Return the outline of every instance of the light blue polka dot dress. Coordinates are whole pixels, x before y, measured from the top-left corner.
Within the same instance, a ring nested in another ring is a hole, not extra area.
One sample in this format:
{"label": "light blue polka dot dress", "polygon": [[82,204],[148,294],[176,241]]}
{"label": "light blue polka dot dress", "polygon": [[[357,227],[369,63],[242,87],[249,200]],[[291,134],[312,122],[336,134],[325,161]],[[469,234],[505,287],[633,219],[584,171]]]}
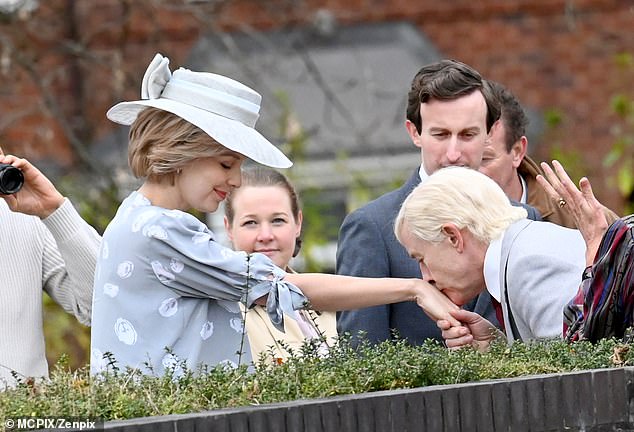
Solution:
{"label": "light blue polka dot dress", "polygon": [[110,369],[107,353],[112,354],[120,371],[132,367],[144,373],[160,375],[170,368],[175,374],[181,373],[183,364],[195,372],[201,364],[211,366],[222,363],[228,365],[247,364],[251,362],[250,351],[238,302],[245,302],[250,307],[258,297],[269,294],[267,308],[273,322],[283,329],[283,314],[303,307],[307,302],[299,288],[283,280],[286,273],[264,255],[236,252],[217,243],[212,232],[200,221],[188,213],[154,206],[140,192],[133,192],[122,204],[104,234],[95,275],[91,340],[91,373],[98,373]]}

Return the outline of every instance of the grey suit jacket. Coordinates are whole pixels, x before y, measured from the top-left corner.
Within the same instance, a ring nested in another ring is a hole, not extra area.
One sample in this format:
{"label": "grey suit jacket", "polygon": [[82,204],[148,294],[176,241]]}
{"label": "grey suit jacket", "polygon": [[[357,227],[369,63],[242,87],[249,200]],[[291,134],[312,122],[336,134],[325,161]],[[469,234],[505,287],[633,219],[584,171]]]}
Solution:
{"label": "grey suit jacket", "polygon": [[[349,214],[340,228],[335,271],[339,274],[367,277],[421,278],[420,269],[417,262],[408,256],[407,252],[397,240],[393,231],[394,221],[403,202],[409,194],[421,181],[418,168],[403,186],[382,196]],[[337,312],[337,327],[339,334],[349,333],[354,336],[361,330],[369,342],[375,343],[394,338],[394,332],[414,345],[422,344],[428,338],[441,340],[441,334],[434,321],[425,315],[415,302],[403,302],[349,311]],[[475,311],[493,323],[498,324],[488,291],[483,293],[464,308]],[[539,213],[529,205],[529,217],[539,219]]]}
{"label": "grey suit jacket", "polygon": [[[561,337],[563,329],[563,310],[565,305],[577,292],[585,265],[585,243],[579,231],[563,227],[547,222],[535,222],[527,220],[520,220],[511,225],[505,232],[502,242],[500,269],[501,304],[504,317],[506,333],[509,341],[517,339],[523,340]],[[514,335],[510,328],[509,307],[520,335]],[[503,289],[506,275],[507,290]]]}

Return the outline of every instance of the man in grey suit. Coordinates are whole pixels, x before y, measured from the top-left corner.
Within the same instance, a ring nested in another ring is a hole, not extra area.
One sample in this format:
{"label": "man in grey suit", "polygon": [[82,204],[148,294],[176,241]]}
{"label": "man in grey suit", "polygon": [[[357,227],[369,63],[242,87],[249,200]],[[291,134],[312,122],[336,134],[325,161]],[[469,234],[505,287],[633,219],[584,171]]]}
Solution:
{"label": "man in grey suit", "polygon": [[[410,258],[394,236],[393,223],[401,204],[414,187],[438,169],[447,166],[465,166],[475,169],[479,167],[488,134],[500,113],[499,104],[483,81],[479,73],[467,65],[453,60],[445,60],[423,67],[414,78],[409,92],[405,126],[414,145],[420,149],[422,164],[402,187],[386,194],[347,215],[340,229],[336,265],[337,274],[370,277],[392,277],[421,278],[418,264]],[[356,337],[360,331],[369,342],[374,343],[399,337],[413,344],[420,344],[428,338],[441,339],[440,332],[433,321],[415,309],[415,305],[406,302],[356,310],[339,312],[337,318],[338,334],[349,333]],[[481,297],[464,306],[495,322],[495,313],[485,292]],[[537,211],[531,208],[529,217],[539,218]]]}
{"label": "man in grey suit", "polygon": [[[398,239],[419,264],[425,280],[459,306],[466,304],[486,289],[495,305],[508,341],[547,338],[562,338],[564,307],[577,293],[586,263],[586,244],[579,230],[566,228],[548,222],[527,220],[525,210],[511,205],[504,192],[495,181],[483,174],[463,167],[451,167],[436,171],[406,198],[396,219],[394,230]],[[493,325],[476,313],[459,310],[448,312],[463,325],[452,327],[445,319],[438,322],[448,346],[474,345],[484,349],[499,333]]]}

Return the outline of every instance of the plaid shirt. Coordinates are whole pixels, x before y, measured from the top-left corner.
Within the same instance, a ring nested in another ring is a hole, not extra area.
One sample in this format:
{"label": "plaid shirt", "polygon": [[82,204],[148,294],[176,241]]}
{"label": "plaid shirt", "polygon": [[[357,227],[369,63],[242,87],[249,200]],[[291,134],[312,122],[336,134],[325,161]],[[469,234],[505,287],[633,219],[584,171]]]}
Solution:
{"label": "plaid shirt", "polygon": [[576,295],[564,308],[564,317],[563,334],[566,341],[588,340],[595,342],[600,339],[612,337],[623,338],[627,329],[634,324],[634,214],[616,220],[608,229],[604,235],[593,264],[584,271],[581,285]]}

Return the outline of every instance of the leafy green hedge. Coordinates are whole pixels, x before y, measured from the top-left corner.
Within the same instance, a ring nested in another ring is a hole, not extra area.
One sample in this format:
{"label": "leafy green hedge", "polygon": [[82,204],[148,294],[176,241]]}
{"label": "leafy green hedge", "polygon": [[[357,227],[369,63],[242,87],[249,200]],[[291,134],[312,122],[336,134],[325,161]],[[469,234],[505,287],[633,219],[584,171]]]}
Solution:
{"label": "leafy green hedge", "polygon": [[86,368],[72,372],[62,361],[52,370],[50,381],[39,383],[24,381],[16,388],[0,393],[0,418],[29,417],[90,417],[108,420],[203,411],[215,409],[392,389],[410,388],[440,384],[450,384],[517,376],[625,366],[632,363],[630,345],[613,340],[605,340],[595,345],[585,342],[570,345],[558,340],[529,344],[515,343],[512,347],[502,344],[494,345],[488,354],[468,349],[449,351],[437,342],[428,342],[422,346],[412,347],[403,342],[381,344],[377,346],[363,346],[355,351],[344,340],[325,357],[318,354],[315,344],[306,343],[301,352],[282,365],[269,366],[262,358],[254,372],[243,366],[238,368],[216,367],[194,373],[187,371],[179,377],[167,375],[162,377],[143,375],[129,371],[116,371],[106,376],[91,377]]}

